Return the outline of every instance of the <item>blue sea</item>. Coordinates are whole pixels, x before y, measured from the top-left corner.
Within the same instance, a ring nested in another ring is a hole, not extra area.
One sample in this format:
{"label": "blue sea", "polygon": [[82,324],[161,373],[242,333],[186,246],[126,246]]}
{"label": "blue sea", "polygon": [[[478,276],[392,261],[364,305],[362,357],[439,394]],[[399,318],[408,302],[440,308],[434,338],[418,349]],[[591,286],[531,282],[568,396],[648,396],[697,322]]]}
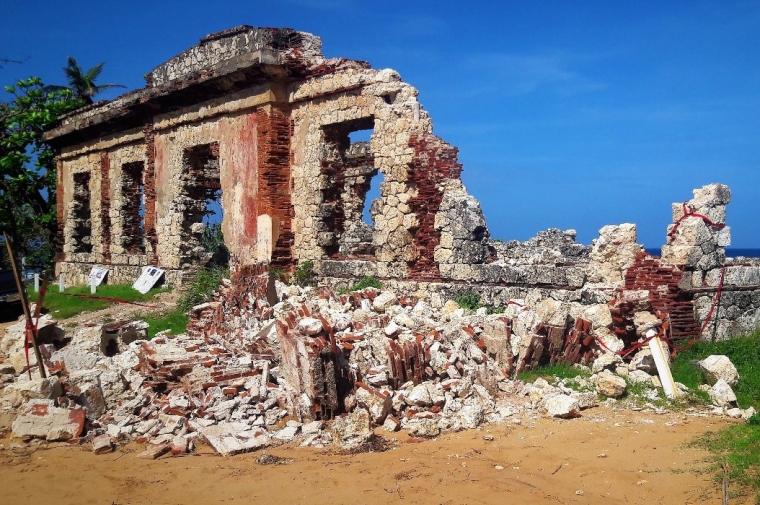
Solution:
{"label": "blue sea", "polygon": [[[760,258],[760,248],[732,248],[728,247],[730,248],[726,248],[726,257],[736,257],[740,256],[752,258]],[[660,248],[645,248],[645,251],[649,254],[659,256],[661,252]]]}

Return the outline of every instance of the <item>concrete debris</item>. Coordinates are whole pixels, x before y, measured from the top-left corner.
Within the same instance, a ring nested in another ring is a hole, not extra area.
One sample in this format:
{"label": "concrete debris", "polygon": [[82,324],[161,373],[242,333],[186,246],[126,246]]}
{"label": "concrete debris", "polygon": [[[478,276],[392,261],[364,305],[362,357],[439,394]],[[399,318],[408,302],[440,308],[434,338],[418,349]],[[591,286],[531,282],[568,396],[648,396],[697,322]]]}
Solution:
{"label": "concrete debris", "polygon": [[552,417],[565,418],[575,417],[579,415],[580,407],[579,401],[577,399],[570,396],[562,395],[551,396],[544,404],[547,414]]}
{"label": "concrete debris", "polygon": [[112,451],[113,449],[110,437],[108,434],[103,434],[95,437],[92,441],[92,446],[94,454],[104,454]]}
{"label": "concrete debris", "polygon": [[715,384],[718,380],[722,379],[732,387],[737,385],[739,380],[739,375],[735,367],[728,357],[724,355],[712,355],[698,362],[699,367],[702,373],[709,384]]}
{"label": "concrete debris", "polygon": [[708,390],[708,394],[714,405],[721,407],[737,407],[737,399],[730,385],[725,380],[721,378]]}
{"label": "concrete debris", "polygon": [[626,388],[626,383],[624,379],[606,370],[596,375],[595,383],[596,391],[601,395],[611,398],[618,398],[624,395]]}
{"label": "concrete debris", "polygon": [[[226,456],[286,443],[322,448],[332,444],[355,450],[371,440],[377,426],[390,433],[403,429],[412,437],[429,438],[494,422],[517,421],[539,413],[558,418],[572,418],[599,404],[598,395],[619,399],[626,394],[626,380],[651,384],[656,378],[646,372],[646,352],[641,351],[629,362],[594,341],[604,330],[614,340],[608,321],[621,316],[608,306],[586,306],[546,298],[533,300],[530,308],[523,300],[509,305],[503,313],[471,312],[452,302],[436,308],[428,303],[372,288],[340,295],[325,286],[318,289],[281,285],[273,307],[262,298],[248,297],[244,304],[230,305],[225,301],[235,298],[235,283],[224,281],[213,299],[192,311],[187,334],[161,335],[150,340],[122,338],[142,324],[119,323],[117,344],[103,344],[104,327],[96,325],[75,330],[72,340],[51,353],[45,363],[52,377],[30,380],[15,374],[0,396],[2,410],[18,414],[12,430],[18,437],[51,440],[77,439],[85,429],[96,454],[112,450],[113,445],[133,441],[148,445],[141,457],[150,458],[188,453],[201,441]],[[514,379],[516,373],[546,363],[576,363],[586,375],[551,383],[543,378],[526,384]],[[735,406],[728,384],[711,388],[717,406]],[[645,304],[634,292],[621,298],[640,313]],[[234,320],[238,325],[234,331],[223,331]]]}
{"label": "concrete debris", "polygon": [[76,438],[82,434],[86,418],[85,411],[80,408],[63,408],[55,407],[53,400],[31,400],[26,405],[24,409],[12,425],[13,435],[24,439],[33,438],[40,438],[49,441],[64,441]]}
{"label": "concrete debris", "polygon": [[359,447],[368,442],[374,435],[371,425],[370,414],[366,409],[358,408],[351,413],[337,418],[333,421],[332,430],[335,441],[339,446],[345,449],[354,449]]}

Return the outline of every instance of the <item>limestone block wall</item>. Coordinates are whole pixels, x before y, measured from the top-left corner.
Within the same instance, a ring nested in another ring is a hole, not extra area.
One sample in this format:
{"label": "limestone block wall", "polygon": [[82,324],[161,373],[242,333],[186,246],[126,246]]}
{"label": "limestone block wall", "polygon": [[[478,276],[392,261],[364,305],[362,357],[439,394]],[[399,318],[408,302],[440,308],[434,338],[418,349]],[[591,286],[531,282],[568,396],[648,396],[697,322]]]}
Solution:
{"label": "limestone block wall", "polygon": [[[188,157],[198,146],[215,146],[218,163],[217,179],[222,190],[222,207],[226,210],[222,224],[226,242],[242,263],[269,260],[283,230],[279,219],[261,219],[260,212],[268,212],[281,195],[268,184],[263,200],[259,194],[259,187],[280,174],[272,169],[273,162],[264,155],[272,152],[270,136],[278,137],[269,117],[277,113],[260,106],[269,98],[260,87],[254,87],[235,97],[238,110],[226,102],[212,101],[153,118],[148,128],[70,147],[59,155],[61,183],[63,253],[58,266],[69,284],[86,282],[86,274],[93,265],[109,265],[109,282],[129,282],[135,279],[144,265],[155,265],[170,271],[192,270],[204,259],[192,237],[201,233],[203,226],[188,226],[188,216],[203,207],[203,201],[188,199],[188,187],[197,182],[197,174],[189,174]],[[144,224],[133,215],[144,201],[145,208]],[[258,168],[261,160],[269,170],[260,181]],[[87,195],[75,182],[86,176]],[[84,251],[78,234],[85,234],[88,250]],[[87,219],[79,219],[77,210],[84,206]],[[256,128],[263,117],[267,131],[261,132]],[[259,153],[258,146],[263,143],[267,146],[266,153]],[[281,149],[289,159],[288,142]],[[135,235],[143,233],[146,240],[136,240]],[[281,185],[290,183],[287,172]],[[181,278],[173,274],[166,274],[180,282]],[[285,135],[289,136],[289,125],[285,124]],[[140,195],[137,183],[145,188]]]}

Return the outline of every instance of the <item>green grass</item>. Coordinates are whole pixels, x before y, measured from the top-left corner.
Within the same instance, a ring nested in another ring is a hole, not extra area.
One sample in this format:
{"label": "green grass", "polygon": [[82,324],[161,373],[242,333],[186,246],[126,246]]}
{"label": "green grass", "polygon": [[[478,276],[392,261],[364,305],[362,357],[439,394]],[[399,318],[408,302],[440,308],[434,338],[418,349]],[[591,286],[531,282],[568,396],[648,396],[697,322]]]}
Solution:
{"label": "green grass", "polygon": [[526,370],[517,375],[518,379],[526,383],[533,382],[540,377],[555,377],[559,379],[571,379],[580,376],[587,377],[590,373],[586,370],[576,368],[569,364],[559,363],[560,364],[546,365],[533,370]]}
{"label": "green grass", "polygon": [[344,294],[350,292],[358,291],[369,287],[373,287],[381,290],[381,285],[380,281],[376,278],[372,276],[365,276],[350,287],[340,290],[339,294]]}
{"label": "green grass", "polygon": [[194,306],[202,303],[210,297],[213,291],[217,290],[223,278],[229,278],[229,268],[215,266],[199,269],[184,289],[175,309],[143,313],[137,316],[149,324],[148,339],[153,338],[159,331],[170,330],[171,335],[177,335],[185,332],[189,320],[187,312]]}
{"label": "green grass", "polygon": [[714,460],[713,468],[716,482],[721,483],[723,478],[722,464],[727,465],[729,478],[729,487],[732,497],[740,496],[753,492],[755,493],[755,503],[760,503],[760,416],[756,415],[751,418],[751,423],[738,424],[719,431],[707,433],[690,444],[693,447],[698,447],[708,450],[712,453]]}
{"label": "green grass", "polygon": [[187,314],[179,309],[170,311],[158,312],[154,312],[142,314],[138,317],[149,324],[148,333],[148,339],[152,339],[159,331],[170,330],[171,335],[178,335],[185,332],[189,320]]}
{"label": "green grass", "polygon": [[[95,311],[107,308],[115,303],[107,301],[88,298],[81,298],[73,295],[82,295],[121,299],[126,301],[150,304],[153,297],[158,293],[167,290],[159,288],[154,288],[144,295],[135,290],[129,285],[99,285],[95,295],[90,295],[90,286],[75,286],[65,288],[64,293],[60,293],[57,285],[53,285],[48,288],[43,301],[43,312],[49,312],[54,318],[61,320],[69,318],[86,311]],[[39,296],[31,287],[28,291],[29,302],[36,302]]]}
{"label": "green grass", "polygon": [[[696,388],[705,381],[696,365],[692,362],[714,354],[728,356],[737,369],[740,376],[739,383],[733,388],[740,407],[745,408],[752,406],[760,411],[760,329],[749,335],[718,342],[699,342],[690,348],[678,354],[672,365],[672,371],[675,380],[684,384],[705,400],[707,395]],[[720,483],[723,478],[722,464],[727,465],[732,496],[737,496],[754,492],[756,503],[760,503],[760,415],[756,414],[749,422],[735,425],[719,431],[707,433],[694,441],[691,445],[709,450],[712,454],[716,481]]]}
{"label": "green grass", "polygon": [[739,383],[733,388],[740,407],[745,408],[752,406],[760,411],[760,329],[749,335],[718,342],[699,342],[690,348],[678,354],[672,365],[672,372],[675,380],[696,391],[699,385],[705,382],[697,366],[691,362],[703,359],[712,354],[726,355],[736,367],[740,377]]}

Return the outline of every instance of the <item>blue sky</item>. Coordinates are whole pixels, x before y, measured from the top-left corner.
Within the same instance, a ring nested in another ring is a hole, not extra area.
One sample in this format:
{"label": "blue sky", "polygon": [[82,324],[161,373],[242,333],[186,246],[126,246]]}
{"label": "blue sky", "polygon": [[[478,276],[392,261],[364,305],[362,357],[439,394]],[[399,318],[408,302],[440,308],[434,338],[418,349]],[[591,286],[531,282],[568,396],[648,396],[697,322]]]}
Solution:
{"label": "blue sky", "polygon": [[[482,202],[493,237],[524,240],[549,227],[578,229],[578,240],[588,244],[604,224],[637,222],[640,242],[651,248],[663,245],[672,202],[690,199],[692,189],[711,182],[728,183],[734,196],[727,213],[735,247],[760,247],[760,60],[760,1],[640,1],[634,2],[578,1],[362,2],[353,0],[201,1],[160,1],[154,2],[57,2],[48,1],[4,2],[0,9],[0,56],[25,61],[0,69],[0,84],[37,74],[47,83],[65,83],[61,69],[71,54],[86,68],[105,60],[102,82],[117,82],[132,88],[143,86],[143,74],[191,45],[206,34],[241,24],[289,27],[321,35],[325,55],[367,60],[376,68],[392,67],[420,91],[420,101],[433,117],[436,134],[459,148],[465,186]],[[100,96],[112,99],[119,91]]]}

